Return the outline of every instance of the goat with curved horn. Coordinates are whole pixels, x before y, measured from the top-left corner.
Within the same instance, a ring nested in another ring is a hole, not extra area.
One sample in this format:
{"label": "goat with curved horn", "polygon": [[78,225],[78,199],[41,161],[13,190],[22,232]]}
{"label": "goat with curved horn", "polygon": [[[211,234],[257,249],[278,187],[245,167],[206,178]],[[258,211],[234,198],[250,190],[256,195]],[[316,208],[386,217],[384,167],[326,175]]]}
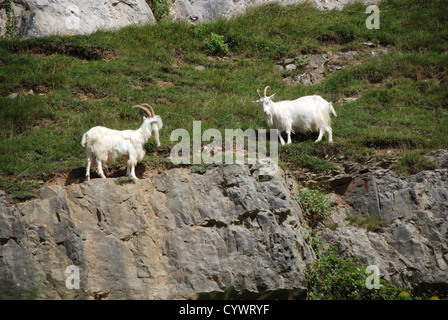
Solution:
{"label": "goat with curved horn", "polygon": [[273,101],[275,93],[268,97],[266,92],[270,87],[266,86],[264,90],[264,97],[261,97],[260,91],[257,90],[260,99],[252,102],[260,104],[267,118],[267,125],[274,125],[277,129],[279,138],[282,145],[286,144],[281,134],[286,131],[287,139],[286,145],[291,143],[291,133],[295,128],[304,133],[308,131],[319,131],[319,136],[315,142],[320,142],[324,134],[328,133],[328,143],[333,143],[330,113],[336,117],[336,113],[331,102],[327,101],[320,96],[316,95],[302,97],[295,100],[288,100],[277,102]]}
{"label": "goat with curved horn", "polygon": [[162,120],[160,116],[156,115],[152,107],[148,104],[134,105],[132,108],[138,108],[144,111],[147,117],[143,116],[143,121],[139,129],[135,130],[127,130],[119,131],[100,126],[93,127],[83,135],[81,145],[86,148],[87,163],[86,174],[87,180],[90,180],[90,166],[96,164],[99,174],[102,178],[106,178],[102,169],[102,166],[109,162],[113,162],[118,157],[122,156],[127,157],[127,175],[133,179],[137,179],[135,172],[135,168],[138,162],[142,161],[145,153],[144,145],[152,135],[157,142],[157,146],[160,146],[159,133],[163,126]]}
{"label": "goat with curved horn", "polygon": [[[145,104],[143,104],[141,105],[135,105],[131,108],[138,108],[144,111],[148,117],[152,118],[153,117],[155,116],[153,115],[154,111],[152,109],[152,113],[150,109],[145,106]],[[148,107],[149,105],[146,104]]]}
{"label": "goat with curved horn", "polygon": [[271,88],[269,87],[271,86],[266,86],[264,90],[264,97],[267,97],[267,89]]}
{"label": "goat with curved horn", "polygon": [[159,139],[159,132],[162,128],[163,127],[163,123],[161,117],[155,114],[154,109],[147,103],[143,103],[140,105],[136,105],[132,107],[134,108],[138,108],[143,110],[149,118],[154,118],[156,121],[153,122],[150,129],[151,129],[151,133],[152,135],[155,139],[157,143],[157,147],[161,145]]}
{"label": "goat with curved horn", "polygon": [[147,108],[149,108],[147,109],[151,112],[152,116],[150,117],[155,117],[156,115],[153,108],[147,103],[142,103],[144,104],[140,104],[143,106]]}

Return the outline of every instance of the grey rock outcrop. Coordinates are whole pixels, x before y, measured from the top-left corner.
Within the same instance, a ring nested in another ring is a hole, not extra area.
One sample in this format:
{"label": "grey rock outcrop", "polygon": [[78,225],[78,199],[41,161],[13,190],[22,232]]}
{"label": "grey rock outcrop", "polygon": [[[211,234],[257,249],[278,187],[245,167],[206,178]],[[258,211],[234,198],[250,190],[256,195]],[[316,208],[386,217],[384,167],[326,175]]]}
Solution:
{"label": "grey rock outcrop", "polygon": [[[339,227],[334,230],[324,229],[321,234],[323,239],[333,246],[345,257],[352,256],[359,258],[365,265],[377,265],[385,279],[389,280],[401,287],[409,286],[422,289],[429,288],[436,288],[448,291],[448,169],[437,169],[433,171],[424,171],[406,178],[399,177],[389,170],[381,169],[359,175],[350,182],[342,196],[347,205],[343,208],[338,208],[332,217],[334,223],[338,223]],[[365,229],[349,224],[345,219],[346,215],[374,216],[386,220],[390,225],[381,233],[371,232]]]}
{"label": "grey rock outcrop", "polygon": [[329,51],[325,53],[300,55],[293,58],[288,58],[278,61],[274,67],[274,70],[280,72],[286,85],[313,85],[321,83],[329,74],[333,74],[342,70],[348,66],[352,66],[359,63],[359,56],[367,53],[372,57],[377,57],[388,53],[388,49],[383,47],[374,47],[374,50],[371,50],[370,42],[368,43],[370,48],[367,50],[356,51],[336,52]]}
{"label": "grey rock outcrop", "polygon": [[[278,62],[275,67],[276,70],[282,72],[284,82],[288,85],[294,85],[296,84],[305,85],[320,84],[325,78],[325,73],[334,73],[338,72],[347,66],[356,63],[356,57],[358,52],[354,51],[340,52],[330,52],[321,54],[300,55],[294,58],[289,58]],[[300,72],[293,72],[297,69]]]}
{"label": "grey rock outcrop", "polygon": [[15,32],[20,34],[23,39],[52,35],[69,35],[89,34],[99,30],[116,29],[130,25],[154,23],[155,20],[151,10],[145,0],[116,0],[98,1],[76,0],[69,1],[63,0],[13,0],[11,6],[13,11],[8,15],[5,9],[0,10],[0,37],[6,33],[6,25],[8,20],[15,21]]}
{"label": "grey rock outcrop", "polygon": [[367,4],[378,4],[380,0],[315,0],[311,1],[305,0],[261,0],[257,1],[249,0],[223,0],[219,1],[205,0],[176,0],[171,8],[171,15],[177,19],[183,19],[188,21],[203,22],[210,22],[221,18],[228,19],[245,13],[247,9],[253,7],[269,3],[277,3],[281,5],[288,5],[301,4],[308,1],[316,8],[320,10],[331,10],[335,9],[339,10],[352,3],[359,2]]}
{"label": "grey rock outcrop", "polygon": [[426,157],[429,161],[431,161],[435,162],[438,167],[448,169],[448,150],[436,150],[427,154]]}
{"label": "grey rock outcrop", "polygon": [[[76,0],[71,1],[63,0],[11,0],[12,12],[7,12],[7,6],[0,6],[0,37],[4,37],[6,33],[18,35],[24,39],[52,35],[70,35],[89,34],[99,30],[115,29],[124,27],[129,25],[155,23],[154,15],[145,0],[114,0],[98,1]],[[170,13],[173,19],[182,20],[197,23],[214,21],[220,18],[228,19],[245,13],[248,8],[273,2],[283,5],[301,4],[309,0],[222,0],[218,1],[208,0],[175,0],[170,7]],[[378,4],[380,0],[315,0],[310,3],[319,10],[343,9],[346,5],[356,2],[368,4]],[[10,25],[11,30],[7,30],[8,20]],[[7,0],[3,0],[0,4],[4,4]]]}
{"label": "grey rock outcrop", "polygon": [[[96,179],[79,184],[43,187],[37,199],[16,203],[0,190],[0,298],[30,298],[47,299],[70,298],[109,299],[177,299],[221,296],[231,287],[241,296],[250,297],[267,293],[293,292],[303,297],[305,290],[303,281],[306,269],[316,258],[311,243],[311,231],[296,200],[294,177],[280,169],[272,176],[261,175],[260,164],[252,165],[226,165],[200,170],[189,168],[173,168],[133,183],[125,179]],[[329,182],[337,192],[332,195],[333,213],[324,224],[333,228],[319,226],[313,233],[319,236],[324,246],[333,247],[343,258],[356,257],[366,266],[377,265],[384,278],[401,287],[408,286],[419,289],[448,290],[448,169],[427,170],[408,177],[398,176],[388,169],[350,168]],[[373,232],[350,222],[346,217],[355,215],[363,217],[375,216],[388,222],[381,232]],[[69,265],[79,269],[79,289],[69,289],[66,282],[70,276]],[[444,151],[429,154],[443,165],[446,155]]]}
{"label": "grey rock outcrop", "polygon": [[[255,293],[287,289],[301,290],[305,267],[314,259],[314,253],[307,240],[309,230],[303,220],[300,208],[290,193],[293,184],[292,179],[281,170],[270,179],[256,177],[256,169],[240,165],[226,165],[208,170],[203,174],[194,174],[185,168],[171,169],[155,176],[132,183],[118,183],[120,179],[94,179],[89,182],[64,187],[50,186],[42,188],[38,199],[18,204],[11,203],[7,195],[0,192],[0,291],[3,298],[20,298],[32,296],[41,299],[53,298],[136,299],[169,299],[194,297],[198,293],[224,292],[229,286],[242,293]],[[70,274],[65,269],[72,264],[79,268],[80,289],[70,291],[66,286],[66,281]]]}

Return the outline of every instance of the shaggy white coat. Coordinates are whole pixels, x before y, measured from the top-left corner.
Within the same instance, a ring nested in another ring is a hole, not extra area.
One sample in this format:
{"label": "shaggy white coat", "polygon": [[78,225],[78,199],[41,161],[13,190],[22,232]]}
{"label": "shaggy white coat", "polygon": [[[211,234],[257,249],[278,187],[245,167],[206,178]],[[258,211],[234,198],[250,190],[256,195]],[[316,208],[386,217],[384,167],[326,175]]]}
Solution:
{"label": "shaggy white coat", "polygon": [[83,135],[81,145],[85,147],[87,159],[86,178],[90,181],[90,168],[92,164],[97,164],[98,172],[102,178],[106,178],[103,171],[102,166],[114,161],[117,158],[123,156],[127,158],[127,175],[133,179],[137,180],[135,173],[135,167],[146,155],[143,146],[153,135],[159,147],[160,145],[159,136],[159,132],[162,128],[163,124],[160,116],[156,115],[155,117],[143,117],[143,122],[140,128],[136,130],[126,130],[120,131],[111,129],[101,126],[97,126],[90,129]]}
{"label": "shaggy white coat", "polygon": [[282,145],[286,144],[280,133],[286,132],[287,136],[287,144],[291,144],[291,133],[295,130],[304,133],[311,131],[319,131],[319,136],[315,142],[321,141],[325,132],[328,133],[328,142],[333,143],[330,112],[335,116],[337,116],[332,104],[321,97],[317,95],[307,96],[302,97],[295,100],[288,100],[277,102],[272,101],[275,94],[268,97],[260,97],[260,99],[253,102],[261,105],[266,116],[268,125],[273,125],[278,131],[279,138]]}

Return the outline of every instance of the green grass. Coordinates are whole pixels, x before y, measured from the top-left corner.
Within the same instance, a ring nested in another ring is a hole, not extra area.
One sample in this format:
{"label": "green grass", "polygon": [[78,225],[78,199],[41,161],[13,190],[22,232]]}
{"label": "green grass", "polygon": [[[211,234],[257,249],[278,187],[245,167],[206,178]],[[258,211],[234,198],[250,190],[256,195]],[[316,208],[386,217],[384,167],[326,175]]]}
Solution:
{"label": "green grass", "polygon": [[403,153],[403,154],[400,160],[395,164],[394,169],[399,173],[407,175],[411,174],[415,174],[421,171],[426,170],[432,170],[438,167],[435,163],[424,156],[421,151],[407,151]]}
{"label": "green grass", "polygon": [[[333,170],[336,166],[324,157],[327,151],[353,156],[373,153],[379,149],[394,148],[406,154],[421,154],[432,149],[447,148],[448,124],[448,31],[447,1],[413,1],[395,0],[382,2],[380,6],[381,30],[368,30],[365,26],[365,7],[359,4],[348,6],[345,10],[320,12],[307,5],[283,7],[272,4],[251,9],[243,16],[227,21],[222,20],[198,26],[161,19],[157,25],[124,28],[118,31],[100,32],[87,36],[55,36],[24,41],[0,39],[0,188],[9,192],[26,192],[38,187],[38,182],[54,171],[66,171],[85,166],[83,149],[80,144],[82,134],[92,126],[102,125],[118,129],[131,129],[140,127],[142,114],[130,106],[148,101],[165,121],[160,143],[169,147],[177,143],[170,140],[170,133],[178,127],[192,131],[193,120],[202,120],[202,131],[209,128],[226,129],[267,128],[259,106],[250,102],[257,98],[256,91],[270,85],[278,100],[290,99],[309,94],[319,94],[332,101],[349,96],[360,97],[355,102],[334,105],[339,116],[333,120],[334,146],[313,143],[313,134],[295,136],[291,145],[280,148],[281,164],[290,169],[303,168],[317,172]],[[388,54],[375,58],[363,53],[361,62],[329,77],[318,86],[285,86],[280,74],[273,71],[277,59],[303,54],[340,50],[366,50],[361,43],[368,41],[388,47]],[[212,33],[220,36],[215,45],[224,49],[211,52],[209,45]],[[409,159],[401,162],[400,171],[412,172],[419,169],[407,169],[413,163]],[[20,95],[15,99],[5,98],[14,91]],[[197,64],[206,67],[203,71],[196,70]],[[150,154],[146,161],[157,161]],[[35,95],[25,95],[31,88]]]}
{"label": "green grass", "polygon": [[344,219],[348,221],[352,224],[359,227],[367,229],[369,231],[381,233],[385,230],[383,228],[390,226],[390,222],[387,221],[376,216],[348,216]]}

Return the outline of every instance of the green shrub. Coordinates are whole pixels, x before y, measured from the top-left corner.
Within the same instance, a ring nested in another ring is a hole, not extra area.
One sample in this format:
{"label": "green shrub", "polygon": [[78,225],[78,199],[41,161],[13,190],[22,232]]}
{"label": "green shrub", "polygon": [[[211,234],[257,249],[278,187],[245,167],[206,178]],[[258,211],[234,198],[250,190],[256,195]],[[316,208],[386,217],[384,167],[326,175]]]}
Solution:
{"label": "green shrub", "polygon": [[305,282],[308,289],[308,298],[313,300],[346,299],[353,299],[357,298],[363,286],[365,286],[365,274],[361,273],[362,265],[356,259],[345,260],[341,259],[337,254],[332,251],[327,251],[314,263],[311,266],[307,272]]}
{"label": "green shrub", "polygon": [[151,9],[153,13],[156,20],[158,21],[168,16],[170,10],[170,6],[171,6],[173,1],[171,0],[147,0],[147,2]]}
{"label": "green shrub", "polygon": [[6,20],[6,31],[4,37],[13,39],[16,38],[20,38],[21,35],[18,29],[18,20],[16,16],[12,7],[12,0],[5,0],[7,1],[3,1],[2,6],[5,10]]}
{"label": "green shrub", "polygon": [[316,188],[306,188],[300,191],[297,198],[300,205],[306,217],[315,222],[322,221],[326,217],[330,215],[331,211],[331,205],[328,200],[323,188]]}
{"label": "green shrub", "polygon": [[311,300],[384,300],[398,299],[402,289],[397,288],[385,280],[380,278],[380,289],[368,289],[366,286],[366,281],[369,274],[366,273],[366,267],[356,258],[343,259],[331,249],[330,249],[319,254],[317,261],[309,266],[306,272],[305,280],[305,284],[307,288],[307,298]]}
{"label": "green shrub", "polygon": [[212,32],[210,35],[210,37],[205,40],[205,43],[210,53],[215,54],[221,54],[226,55],[229,50],[229,46],[225,43],[223,35],[219,35]]}

